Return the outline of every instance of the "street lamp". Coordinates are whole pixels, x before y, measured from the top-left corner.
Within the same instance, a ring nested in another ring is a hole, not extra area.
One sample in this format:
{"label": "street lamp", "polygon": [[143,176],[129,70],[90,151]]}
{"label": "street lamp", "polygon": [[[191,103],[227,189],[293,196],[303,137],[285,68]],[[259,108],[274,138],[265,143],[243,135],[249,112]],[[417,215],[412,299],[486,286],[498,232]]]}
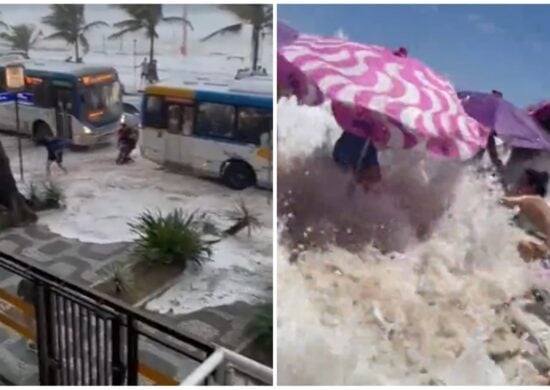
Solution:
{"label": "street lamp", "polygon": [[5,67],[6,82],[7,90],[14,93],[15,106],[16,122],[16,128],[18,136],[18,147],[20,167],[20,176],[22,181],[24,181],[23,173],[23,169],[22,150],[21,142],[20,125],[19,114],[18,93],[24,89],[25,85],[25,70],[23,64],[10,64]]}

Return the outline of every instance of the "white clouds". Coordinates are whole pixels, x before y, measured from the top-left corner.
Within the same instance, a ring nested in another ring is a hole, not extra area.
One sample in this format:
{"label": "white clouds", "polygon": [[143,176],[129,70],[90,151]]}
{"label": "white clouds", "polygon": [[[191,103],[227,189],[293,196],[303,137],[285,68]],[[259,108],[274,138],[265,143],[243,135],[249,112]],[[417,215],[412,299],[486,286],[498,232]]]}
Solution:
{"label": "white clouds", "polygon": [[342,28],[338,28],[334,35],[337,38],[344,39],[348,39],[348,37],[344,32]]}

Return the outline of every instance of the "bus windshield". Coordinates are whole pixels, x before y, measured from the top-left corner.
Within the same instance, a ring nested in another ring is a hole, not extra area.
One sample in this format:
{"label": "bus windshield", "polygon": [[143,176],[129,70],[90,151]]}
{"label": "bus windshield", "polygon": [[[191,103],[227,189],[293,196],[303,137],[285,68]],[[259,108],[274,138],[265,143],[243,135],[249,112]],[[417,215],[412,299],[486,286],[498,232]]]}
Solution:
{"label": "bus windshield", "polygon": [[121,95],[120,82],[114,81],[116,82],[96,84],[84,86],[83,97],[85,108],[85,112],[89,120],[93,122],[106,122],[116,120],[122,113]]}

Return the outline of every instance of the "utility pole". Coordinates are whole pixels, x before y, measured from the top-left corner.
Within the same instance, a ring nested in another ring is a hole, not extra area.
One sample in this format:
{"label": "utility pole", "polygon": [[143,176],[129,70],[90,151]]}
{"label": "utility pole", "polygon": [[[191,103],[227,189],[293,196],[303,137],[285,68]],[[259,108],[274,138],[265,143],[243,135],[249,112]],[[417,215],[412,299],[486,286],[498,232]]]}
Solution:
{"label": "utility pole", "polygon": [[136,47],[137,41],[135,38],[133,41],[133,58],[134,76],[134,90],[138,91],[137,90],[137,85],[136,74],[137,70],[136,59]]}
{"label": "utility pole", "polygon": [[[182,41],[181,52],[182,56],[187,56],[188,49],[187,46],[187,23],[183,23],[182,37]],[[183,18],[187,21],[188,11],[187,5],[183,5]]]}

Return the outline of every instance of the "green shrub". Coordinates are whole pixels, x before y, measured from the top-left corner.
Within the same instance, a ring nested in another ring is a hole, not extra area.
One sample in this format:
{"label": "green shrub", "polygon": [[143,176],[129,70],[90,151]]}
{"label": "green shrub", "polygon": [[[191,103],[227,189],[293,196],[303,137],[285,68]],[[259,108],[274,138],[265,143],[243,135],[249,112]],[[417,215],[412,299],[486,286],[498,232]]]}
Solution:
{"label": "green shrub", "polygon": [[44,184],[44,199],[45,203],[48,208],[57,208],[61,207],[64,196],[61,188],[51,181]]}
{"label": "green shrub", "polygon": [[252,329],[258,333],[257,340],[258,344],[266,349],[271,349],[273,345],[273,303],[263,305],[259,310],[252,324]]}
{"label": "green shrub", "polygon": [[204,214],[197,216],[196,212],[186,214],[180,209],[176,209],[167,215],[163,215],[159,212],[153,213],[147,210],[139,216],[135,223],[128,223],[132,231],[138,235],[137,246],[137,252],[141,259],[152,263],[173,264],[179,264],[185,269],[190,262],[200,267],[205,261],[210,260],[212,253],[211,248],[212,242],[204,241]]}
{"label": "green shrub", "polygon": [[27,194],[27,198],[31,206],[34,208],[34,206],[40,204],[41,200],[40,198],[40,194],[39,190],[37,186],[34,182],[32,182],[28,185]]}
{"label": "green shrub", "polygon": [[118,295],[124,292],[128,292],[133,289],[134,283],[133,276],[131,270],[122,263],[118,261],[116,261],[101,269],[100,268],[99,274],[104,277],[112,281],[114,286],[114,293]]}
{"label": "green shrub", "polygon": [[224,231],[224,236],[231,236],[235,235],[246,228],[249,237],[251,235],[251,231],[260,228],[261,224],[257,215],[250,212],[250,211],[242,199],[236,206],[234,210],[230,211],[228,214],[229,218],[233,221],[233,225]]}
{"label": "green shrub", "polygon": [[42,183],[39,187],[35,182],[31,182],[28,186],[27,191],[27,200],[30,207],[37,211],[56,208],[61,208],[64,197],[62,189],[52,182],[48,182]]}

